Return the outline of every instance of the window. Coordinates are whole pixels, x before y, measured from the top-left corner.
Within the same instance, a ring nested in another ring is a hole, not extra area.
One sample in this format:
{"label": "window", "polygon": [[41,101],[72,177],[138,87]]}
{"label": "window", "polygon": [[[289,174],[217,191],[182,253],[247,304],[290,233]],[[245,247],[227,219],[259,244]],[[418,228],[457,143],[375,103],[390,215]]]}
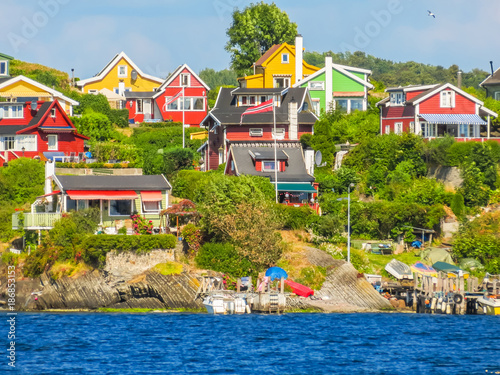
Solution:
{"label": "window", "polygon": [[[276,131],[276,139],[285,139],[285,128],[277,128]],[[272,132],[273,140],[275,136],[274,130]]]}
{"label": "window", "polygon": [[390,134],[391,130],[390,132],[390,125],[386,125],[385,128],[385,134]]}
{"label": "window", "polygon": [[281,62],[287,64],[289,63],[289,55],[288,53],[284,53],[282,54],[281,55]]}
{"label": "window", "polygon": [[[262,164],[262,171],[275,171],[275,162],[273,161],[263,161]],[[278,172],[279,170],[279,161],[278,163]]]}
{"label": "window", "polygon": [[241,105],[247,105],[247,98],[248,97],[244,96],[239,97],[241,98]]}
{"label": "window", "polygon": [[395,123],[395,134],[402,134],[403,130],[403,123],[401,122],[397,122],[399,123]]}
{"label": "window", "polygon": [[390,101],[391,105],[403,105],[404,100],[404,96],[402,92],[395,92],[390,94]]}
{"label": "window", "polygon": [[[96,94],[98,94],[98,90],[94,89],[89,89],[88,92],[90,94],[98,95]],[[113,90],[117,90],[115,91],[116,93],[118,89],[116,88]]]}
{"label": "window", "polygon": [[56,108],[52,108],[51,111],[51,118],[55,118],[56,116]]}
{"label": "window", "polygon": [[459,137],[469,137],[469,128],[468,124],[459,124]]}
{"label": "window", "polygon": [[0,106],[0,118],[22,118],[24,117],[23,106],[21,105],[10,105],[8,106]]}
{"label": "window", "polygon": [[500,100],[500,91],[498,91],[494,93],[494,96],[495,100]]}
{"label": "window", "polygon": [[352,112],[356,110],[362,111],[363,109],[363,100],[361,99],[351,99],[350,102],[350,112]]}
{"label": "window", "polygon": [[445,90],[447,91],[443,91],[440,93],[441,97],[441,107],[450,108],[455,107],[455,92],[450,90]]}
{"label": "window", "polygon": [[184,96],[183,101],[181,97],[181,103],[183,103],[183,109],[186,110],[191,110],[191,98],[187,98],[185,97]]}
{"label": "window", "polygon": [[49,135],[47,136],[48,144],[48,150],[57,150],[58,148],[58,136],[56,135]]}
{"label": "window", "polygon": [[66,198],[66,211],[68,212],[72,211],[76,211],[77,207],[77,201],[72,199],[68,196]]}
{"label": "window", "polygon": [[112,216],[127,216],[131,214],[132,212],[132,201],[130,200],[110,200],[109,203],[109,215]]}
{"label": "window", "polygon": [[256,97],[254,96],[250,96],[249,99],[249,104],[251,105],[255,105],[256,103]]}
{"label": "window", "polygon": [[37,148],[36,135],[19,135],[15,137],[16,143],[16,149],[21,151],[24,146],[25,150],[26,151],[37,151]]}
{"label": "window", "polygon": [[324,81],[310,81],[308,84],[309,91],[310,90],[324,90]]}
{"label": "window", "polygon": [[[177,99],[167,105],[167,110],[178,110],[179,108],[179,99]],[[171,101],[171,97],[166,97],[166,102],[167,104],[170,99]]]}
{"label": "window", "polygon": [[286,88],[290,86],[290,78],[286,77],[284,77],[276,78],[275,76],[274,81],[274,87],[277,88]]}
{"label": "window", "polygon": [[263,129],[261,128],[250,128],[249,130],[249,134],[250,136],[259,137],[263,136]]}
{"label": "window", "polygon": [[414,122],[410,122],[410,133],[413,133],[414,135],[415,131],[415,124]]}
{"label": "window", "polygon": [[4,138],[3,136],[4,150],[4,151],[13,150],[14,150],[15,146],[15,136],[5,136]]}
{"label": "window", "polygon": [[0,61],[0,75],[7,75],[7,61]]}
{"label": "window", "polygon": [[142,203],[142,209],[143,213],[159,213],[161,210],[161,201],[145,201],[143,202]]}
{"label": "window", "polygon": [[320,100],[318,99],[312,99],[312,103],[315,114],[319,116],[320,114]]}
{"label": "window", "polygon": [[181,86],[186,86],[184,87],[190,86],[190,74],[181,74],[180,76],[180,80]]}
{"label": "window", "polygon": [[425,122],[421,122],[422,136],[426,138],[433,137],[437,136],[436,135],[436,124],[430,124]]}
{"label": "window", "polygon": [[118,68],[118,77],[127,77],[127,66],[125,65],[119,65]]}
{"label": "window", "polygon": [[346,99],[336,99],[335,102],[335,109],[339,110],[342,112],[347,112],[348,108],[348,100]]}
{"label": "window", "polygon": [[202,98],[193,98],[193,110],[204,110],[204,99]]}
{"label": "window", "polygon": [[260,99],[260,103],[263,103],[267,101],[267,97],[265,96],[261,96]]}
{"label": "window", "polygon": [[136,104],[136,113],[143,113],[143,103],[142,99],[137,99]]}

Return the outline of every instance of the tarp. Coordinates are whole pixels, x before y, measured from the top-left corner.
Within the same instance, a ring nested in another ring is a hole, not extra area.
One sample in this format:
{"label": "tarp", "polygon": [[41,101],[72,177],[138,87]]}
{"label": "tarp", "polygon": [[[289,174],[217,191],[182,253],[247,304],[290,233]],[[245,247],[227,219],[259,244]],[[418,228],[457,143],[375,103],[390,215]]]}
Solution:
{"label": "tarp", "polygon": [[446,249],[442,248],[428,248],[430,249],[423,250],[420,255],[421,255],[421,260],[426,263],[431,264],[433,264],[440,261],[452,264],[454,264],[453,260],[450,254]]}
{"label": "tarp", "polygon": [[312,295],[314,295],[314,290],[308,287],[293,281],[289,280],[285,280],[285,284],[287,284],[292,290],[292,292],[300,296],[304,297],[308,297]]}
{"label": "tarp", "polygon": [[459,266],[463,269],[471,270],[478,269],[484,269],[484,266],[477,260],[473,258],[464,258],[459,261]]}
{"label": "tarp", "polygon": [[410,267],[413,272],[420,273],[424,275],[431,276],[437,276],[437,273],[435,269],[419,261],[418,261]]}
{"label": "tarp", "polygon": [[456,266],[452,264],[447,263],[438,261],[439,262],[434,263],[433,266],[437,271],[447,273],[450,277],[450,274],[462,276],[462,275],[467,278],[467,276],[468,272],[463,270]]}
{"label": "tarp", "polygon": [[270,278],[271,282],[272,281],[275,279],[281,279],[282,277],[287,280],[288,276],[286,272],[286,271],[279,267],[271,267],[266,271],[265,276],[271,277]]}

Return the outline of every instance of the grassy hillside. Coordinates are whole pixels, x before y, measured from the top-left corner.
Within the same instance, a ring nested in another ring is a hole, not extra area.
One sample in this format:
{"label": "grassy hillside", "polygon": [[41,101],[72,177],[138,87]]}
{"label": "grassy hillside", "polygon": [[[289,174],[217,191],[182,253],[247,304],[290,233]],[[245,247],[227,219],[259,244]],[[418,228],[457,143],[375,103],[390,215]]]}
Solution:
{"label": "grassy hillside", "polygon": [[70,88],[70,79],[68,73],[64,72],[39,64],[25,62],[15,59],[10,62],[10,74],[14,77],[19,75],[23,75],[29,78],[53,88],[57,90],[66,90]]}

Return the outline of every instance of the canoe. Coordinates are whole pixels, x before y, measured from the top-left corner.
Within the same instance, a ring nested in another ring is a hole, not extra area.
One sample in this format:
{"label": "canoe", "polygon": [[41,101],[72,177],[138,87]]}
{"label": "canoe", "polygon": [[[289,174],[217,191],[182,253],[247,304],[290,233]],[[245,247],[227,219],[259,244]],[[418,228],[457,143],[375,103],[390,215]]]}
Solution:
{"label": "canoe", "polygon": [[437,273],[435,269],[419,261],[418,261],[410,267],[413,272],[428,276],[437,277]]}
{"label": "canoe", "polygon": [[308,297],[312,295],[314,295],[314,290],[308,287],[298,283],[291,280],[284,280],[285,284],[289,286],[292,290],[292,292],[300,296],[304,297]]}
{"label": "canoe", "polygon": [[385,270],[397,279],[400,280],[406,279],[409,280],[413,280],[413,274],[411,268],[407,265],[395,259],[393,259],[385,266]]}
{"label": "canoe", "polygon": [[440,261],[433,264],[433,268],[438,271],[441,272],[447,273],[448,277],[459,277],[463,276],[465,280],[469,277],[469,273],[452,264]]}

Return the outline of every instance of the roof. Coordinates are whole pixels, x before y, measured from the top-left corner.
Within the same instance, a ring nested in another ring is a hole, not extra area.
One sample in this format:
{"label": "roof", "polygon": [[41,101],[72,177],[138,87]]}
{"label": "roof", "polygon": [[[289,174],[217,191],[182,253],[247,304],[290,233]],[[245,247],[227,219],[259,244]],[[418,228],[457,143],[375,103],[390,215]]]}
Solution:
{"label": "roof", "polygon": [[133,69],[137,71],[138,75],[144,78],[149,79],[155,81],[162,84],[164,80],[144,73],[123,51],[114,56],[112,60],[97,74],[91,78],[81,80],[76,82],[76,86],[82,87],[89,83],[99,81],[103,79],[111,70],[122,58],[128,62]]}
{"label": "roof", "polygon": [[441,85],[435,85],[419,94],[409,100],[405,101],[409,104],[413,104],[414,102],[418,102],[419,100],[427,95],[432,92],[439,88],[443,88],[445,85],[443,84]]}
{"label": "roof", "polygon": [[28,125],[30,127],[35,125],[38,124],[47,112],[51,106],[52,102],[44,102],[37,111],[36,115],[32,118]]}
{"label": "roof", "polygon": [[[203,121],[202,125],[208,117],[212,117],[217,123],[225,125],[240,125],[241,116],[244,111],[251,107],[245,106],[236,107],[237,98],[236,94],[243,93],[248,93],[250,89],[242,89],[246,91],[238,91],[241,89],[225,88],[221,88],[214,108],[212,110]],[[282,102],[280,107],[275,107],[276,111],[276,124],[289,124],[288,111],[288,106],[292,99],[297,102],[299,111],[303,101],[307,94],[307,89],[303,88],[289,88],[288,89],[270,89],[270,93],[278,93],[282,90]],[[273,112],[266,112],[244,117],[243,124],[273,124]],[[309,111],[300,111],[298,114],[298,124],[314,124],[317,119],[316,115]],[[258,91],[263,89],[253,89]]]}
{"label": "roof", "polygon": [[134,98],[145,98],[150,99],[148,98],[152,98],[158,93],[155,91],[143,92],[131,91],[127,91],[123,94],[125,94],[125,98],[129,99]]}
{"label": "roof", "polygon": [[161,94],[183,70],[187,69],[190,73],[191,75],[195,77],[195,79],[199,81],[206,90],[210,90],[210,88],[191,68],[186,64],[182,64],[184,65],[181,65],[171,74],[167,78],[161,85],[156,93],[155,97]]}
{"label": "roof", "polygon": [[498,68],[494,73],[490,75],[478,85],[482,86],[499,85],[500,85],[500,68]]}
{"label": "roof", "polygon": [[246,94],[250,95],[265,94],[280,94],[287,89],[281,88],[243,88],[239,87],[234,89],[233,89],[232,93],[235,94]]}
{"label": "roof", "polygon": [[0,134],[5,135],[13,135],[17,133],[17,132],[25,129],[28,128],[28,125],[2,125],[0,121]]}
{"label": "roof", "polygon": [[0,59],[12,60],[15,58],[8,55],[1,53],[0,54]]}
{"label": "roof", "polygon": [[284,43],[282,44],[278,44],[274,45],[261,56],[255,63],[256,66],[261,66],[269,57],[273,55],[275,51],[277,51],[280,47],[284,45]]}
{"label": "roof", "polygon": [[[267,160],[274,160],[274,141],[266,142],[231,142],[230,150],[234,163],[237,175],[254,175],[269,178],[271,182],[274,182],[274,177],[275,173],[272,171],[260,172],[262,171],[256,171],[254,161],[250,153],[257,154],[266,155],[270,158]],[[294,142],[287,141],[283,142],[277,142],[278,151],[278,155],[286,154],[288,157],[286,168],[284,172],[278,172],[278,182],[314,182],[314,177],[307,173],[306,167],[300,142]]]}
{"label": "roof", "polygon": [[[372,84],[358,77],[349,71],[350,70],[363,73],[370,75],[373,73],[368,70],[355,68],[337,64],[332,64],[332,70],[335,70],[349,78],[365,86],[370,89],[373,89],[374,87]],[[326,67],[323,68],[308,76],[302,80],[294,84],[293,87],[299,87],[305,83],[317,77],[326,72]]]}
{"label": "roof", "polygon": [[62,190],[84,190],[88,191],[95,190],[142,190],[146,191],[157,190],[171,190],[171,185],[170,184],[163,175],[128,176],[71,176],[55,175],[55,181]]}

